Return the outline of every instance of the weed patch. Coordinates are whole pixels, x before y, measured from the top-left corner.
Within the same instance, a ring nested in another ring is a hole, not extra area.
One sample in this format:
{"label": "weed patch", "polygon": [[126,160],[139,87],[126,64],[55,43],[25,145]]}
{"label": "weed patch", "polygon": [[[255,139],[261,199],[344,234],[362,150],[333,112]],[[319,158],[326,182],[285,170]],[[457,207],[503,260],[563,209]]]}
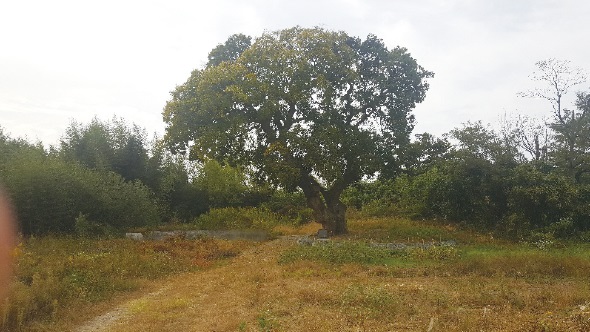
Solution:
{"label": "weed patch", "polygon": [[311,246],[299,246],[291,248],[283,253],[279,259],[279,263],[285,264],[297,261],[316,261],[339,265],[346,264],[381,265],[396,267],[410,266],[416,263],[428,261],[429,262],[443,261],[455,259],[458,255],[458,250],[452,246],[440,246],[410,247],[403,250],[393,250],[386,247],[371,245],[370,243],[355,241],[341,241]]}
{"label": "weed patch", "polygon": [[368,240],[379,242],[400,242],[407,243],[430,242],[440,242],[452,240],[462,243],[480,242],[481,235],[468,230],[460,229],[454,225],[445,224],[435,221],[422,221],[412,220],[405,218],[390,218],[359,218],[351,219],[348,224],[350,234],[348,238]]}
{"label": "weed patch", "polygon": [[366,243],[349,241],[343,241],[314,246],[300,246],[294,247],[286,251],[279,259],[279,263],[288,263],[300,260],[307,260],[318,261],[335,264],[345,264],[349,263],[368,264],[378,264],[386,262],[399,253],[395,253],[385,248],[372,247]]}
{"label": "weed patch", "polygon": [[519,278],[530,277],[546,277],[553,278],[582,277],[590,275],[590,258],[586,252],[580,251],[575,247],[560,249],[542,249],[532,248],[527,245],[515,245],[508,247],[476,247],[464,248],[461,258],[452,266],[456,274],[473,274],[485,276],[506,276]]}
{"label": "weed patch", "polygon": [[203,229],[217,230],[222,229],[255,229],[270,230],[277,225],[284,222],[283,218],[279,215],[268,210],[260,208],[240,208],[229,207],[225,208],[220,208],[212,209],[207,213],[202,215],[195,219],[193,223],[196,228]]}

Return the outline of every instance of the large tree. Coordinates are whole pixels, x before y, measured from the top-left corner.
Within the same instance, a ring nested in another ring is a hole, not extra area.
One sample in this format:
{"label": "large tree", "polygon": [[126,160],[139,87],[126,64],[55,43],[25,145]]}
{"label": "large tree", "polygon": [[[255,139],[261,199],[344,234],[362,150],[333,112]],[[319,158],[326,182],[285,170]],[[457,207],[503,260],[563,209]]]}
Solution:
{"label": "large tree", "polygon": [[[340,200],[341,191],[365,176],[374,174],[385,167],[396,167],[398,151],[408,143],[414,120],[410,112],[425,96],[428,86],[426,79],[434,75],[418,65],[405,48],[397,47],[390,51],[379,38],[371,34],[364,40],[340,32],[295,27],[290,29],[265,33],[246,48],[248,38],[231,37],[226,43],[215,48],[214,53],[225,54],[222,49],[241,50],[239,54],[233,52],[223,61],[210,61],[206,68],[193,71],[186,82],[175,89],[163,112],[167,128],[166,138],[174,151],[188,151],[194,159],[210,159],[249,166],[262,179],[291,190],[301,188],[318,221],[333,234],[346,233],[345,206]],[[236,40],[240,45],[231,45]]]}

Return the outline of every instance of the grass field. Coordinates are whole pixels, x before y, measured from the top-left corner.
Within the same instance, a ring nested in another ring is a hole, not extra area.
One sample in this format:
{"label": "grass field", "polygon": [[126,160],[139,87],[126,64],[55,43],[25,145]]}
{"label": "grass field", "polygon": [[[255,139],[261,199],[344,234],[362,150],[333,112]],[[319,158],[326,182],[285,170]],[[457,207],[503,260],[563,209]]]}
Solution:
{"label": "grass field", "polygon": [[[274,232],[288,236],[262,244],[206,240],[192,241],[177,239],[165,242],[134,242],[122,240],[30,239],[16,253],[19,259],[18,276],[11,300],[4,310],[4,330],[61,331],[80,325],[85,320],[119,306],[123,309],[115,324],[100,326],[105,331],[454,331],[590,331],[590,245],[582,243],[510,243],[491,236],[434,222],[421,222],[392,218],[358,219],[349,222],[350,235],[332,239],[329,244],[306,246],[297,244],[296,234],[313,234],[320,226],[312,223],[301,227],[279,226]],[[433,243],[434,246],[391,251],[374,243]],[[456,246],[441,246],[437,242],[455,240]],[[70,314],[74,308],[81,311],[76,317]],[[158,290],[157,295],[145,295]]]}
{"label": "grass field", "polygon": [[193,241],[176,238],[158,242],[151,241],[137,242],[126,239],[110,239],[102,240],[94,239],[44,237],[23,240],[13,253],[17,261],[16,274],[9,297],[6,302],[0,309],[0,331],[32,331],[63,330],[83,317],[87,311],[89,317],[94,314],[96,309],[108,302],[115,301],[122,295],[129,294],[147,287],[152,283],[171,275],[207,268],[222,259],[234,256],[252,244],[244,241],[199,240]]}

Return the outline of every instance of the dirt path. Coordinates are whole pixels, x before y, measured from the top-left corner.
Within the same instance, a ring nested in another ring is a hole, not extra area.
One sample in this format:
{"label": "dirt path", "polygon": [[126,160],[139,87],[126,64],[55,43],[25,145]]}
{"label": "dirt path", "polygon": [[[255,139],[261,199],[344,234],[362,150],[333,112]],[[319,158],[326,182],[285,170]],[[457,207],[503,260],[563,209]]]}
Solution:
{"label": "dirt path", "polygon": [[283,238],[258,245],[222,266],[199,272],[179,276],[170,280],[168,284],[158,291],[128,302],[74,330],[76,332],[133,331],[223,331],[244,329],[253,318],[260,327],[273,322],[264,322],[264,310],[259,307],[264,292],[275,292],[269,288],[280,288],[282,284],[266,285],[269,280],[279,281],[281,272],[276,262],[281,251],[295,243],[293,239]]}
{"label": "dirt path", "polygon": [[148,294],[138,299],[133,300],[121,305],[110,311],[104,314],[99,316],[74,330],[76,332],[93,332],[106,331],[124,317],[128,316],[130,313],[130,308],[133,308],[136,303],[148,300],[154,297],[162,296],[169,288],[169,286],[165,286],[159,290]]}

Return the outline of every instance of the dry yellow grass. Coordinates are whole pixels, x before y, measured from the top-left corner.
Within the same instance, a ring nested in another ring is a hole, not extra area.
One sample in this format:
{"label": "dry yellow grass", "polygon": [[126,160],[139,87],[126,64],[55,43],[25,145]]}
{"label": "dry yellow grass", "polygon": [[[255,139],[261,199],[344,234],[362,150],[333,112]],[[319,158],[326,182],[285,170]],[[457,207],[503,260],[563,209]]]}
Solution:
{"label": "dry yellow grass", "polygon": [[321,224],[315,222],[311,222],[297,227],[291,225],[281,224],[274,226],[273,233],[285,236],[292,235],[311,235],[316,234],[318,230],[322,228]]}
{"label": "dry yellow grass", "polygon": [[190,271],[194,271],[208,268],[238,254],[254,244],[247,241],[231,241],[208,239],[191,240],[179,238],[172,238],[165,241],[148,241],[138,242],[125,239],[90,239],[66,237],[25,238],[12,253],[17,261],[16,274],[12,280],[8,298],[4,301],[0,301],[0,331],[65,331],[108,310],[118,303],[124,303],[143,294],[152,292],[160,288],[159,283],[167,284],[164,277]]}
{"label": "dry yellow grass", "polygon": [[138,298],[126,304],[117,319],[95,331],[123,332],[128,331],[374,331],[590,331],[590,286],[585,278],[528,278],[471,275],[463,276],[450,273],[420,275],[412,272],[405,276],[386,267],[353,264],[335,265],[306,261],[300,261],[283,265],[277,263],[281,252],[297,244],[291,239],[283,238],[256,246],[221,266],[198,272],[180,275],[169,280],[160,293]]}

